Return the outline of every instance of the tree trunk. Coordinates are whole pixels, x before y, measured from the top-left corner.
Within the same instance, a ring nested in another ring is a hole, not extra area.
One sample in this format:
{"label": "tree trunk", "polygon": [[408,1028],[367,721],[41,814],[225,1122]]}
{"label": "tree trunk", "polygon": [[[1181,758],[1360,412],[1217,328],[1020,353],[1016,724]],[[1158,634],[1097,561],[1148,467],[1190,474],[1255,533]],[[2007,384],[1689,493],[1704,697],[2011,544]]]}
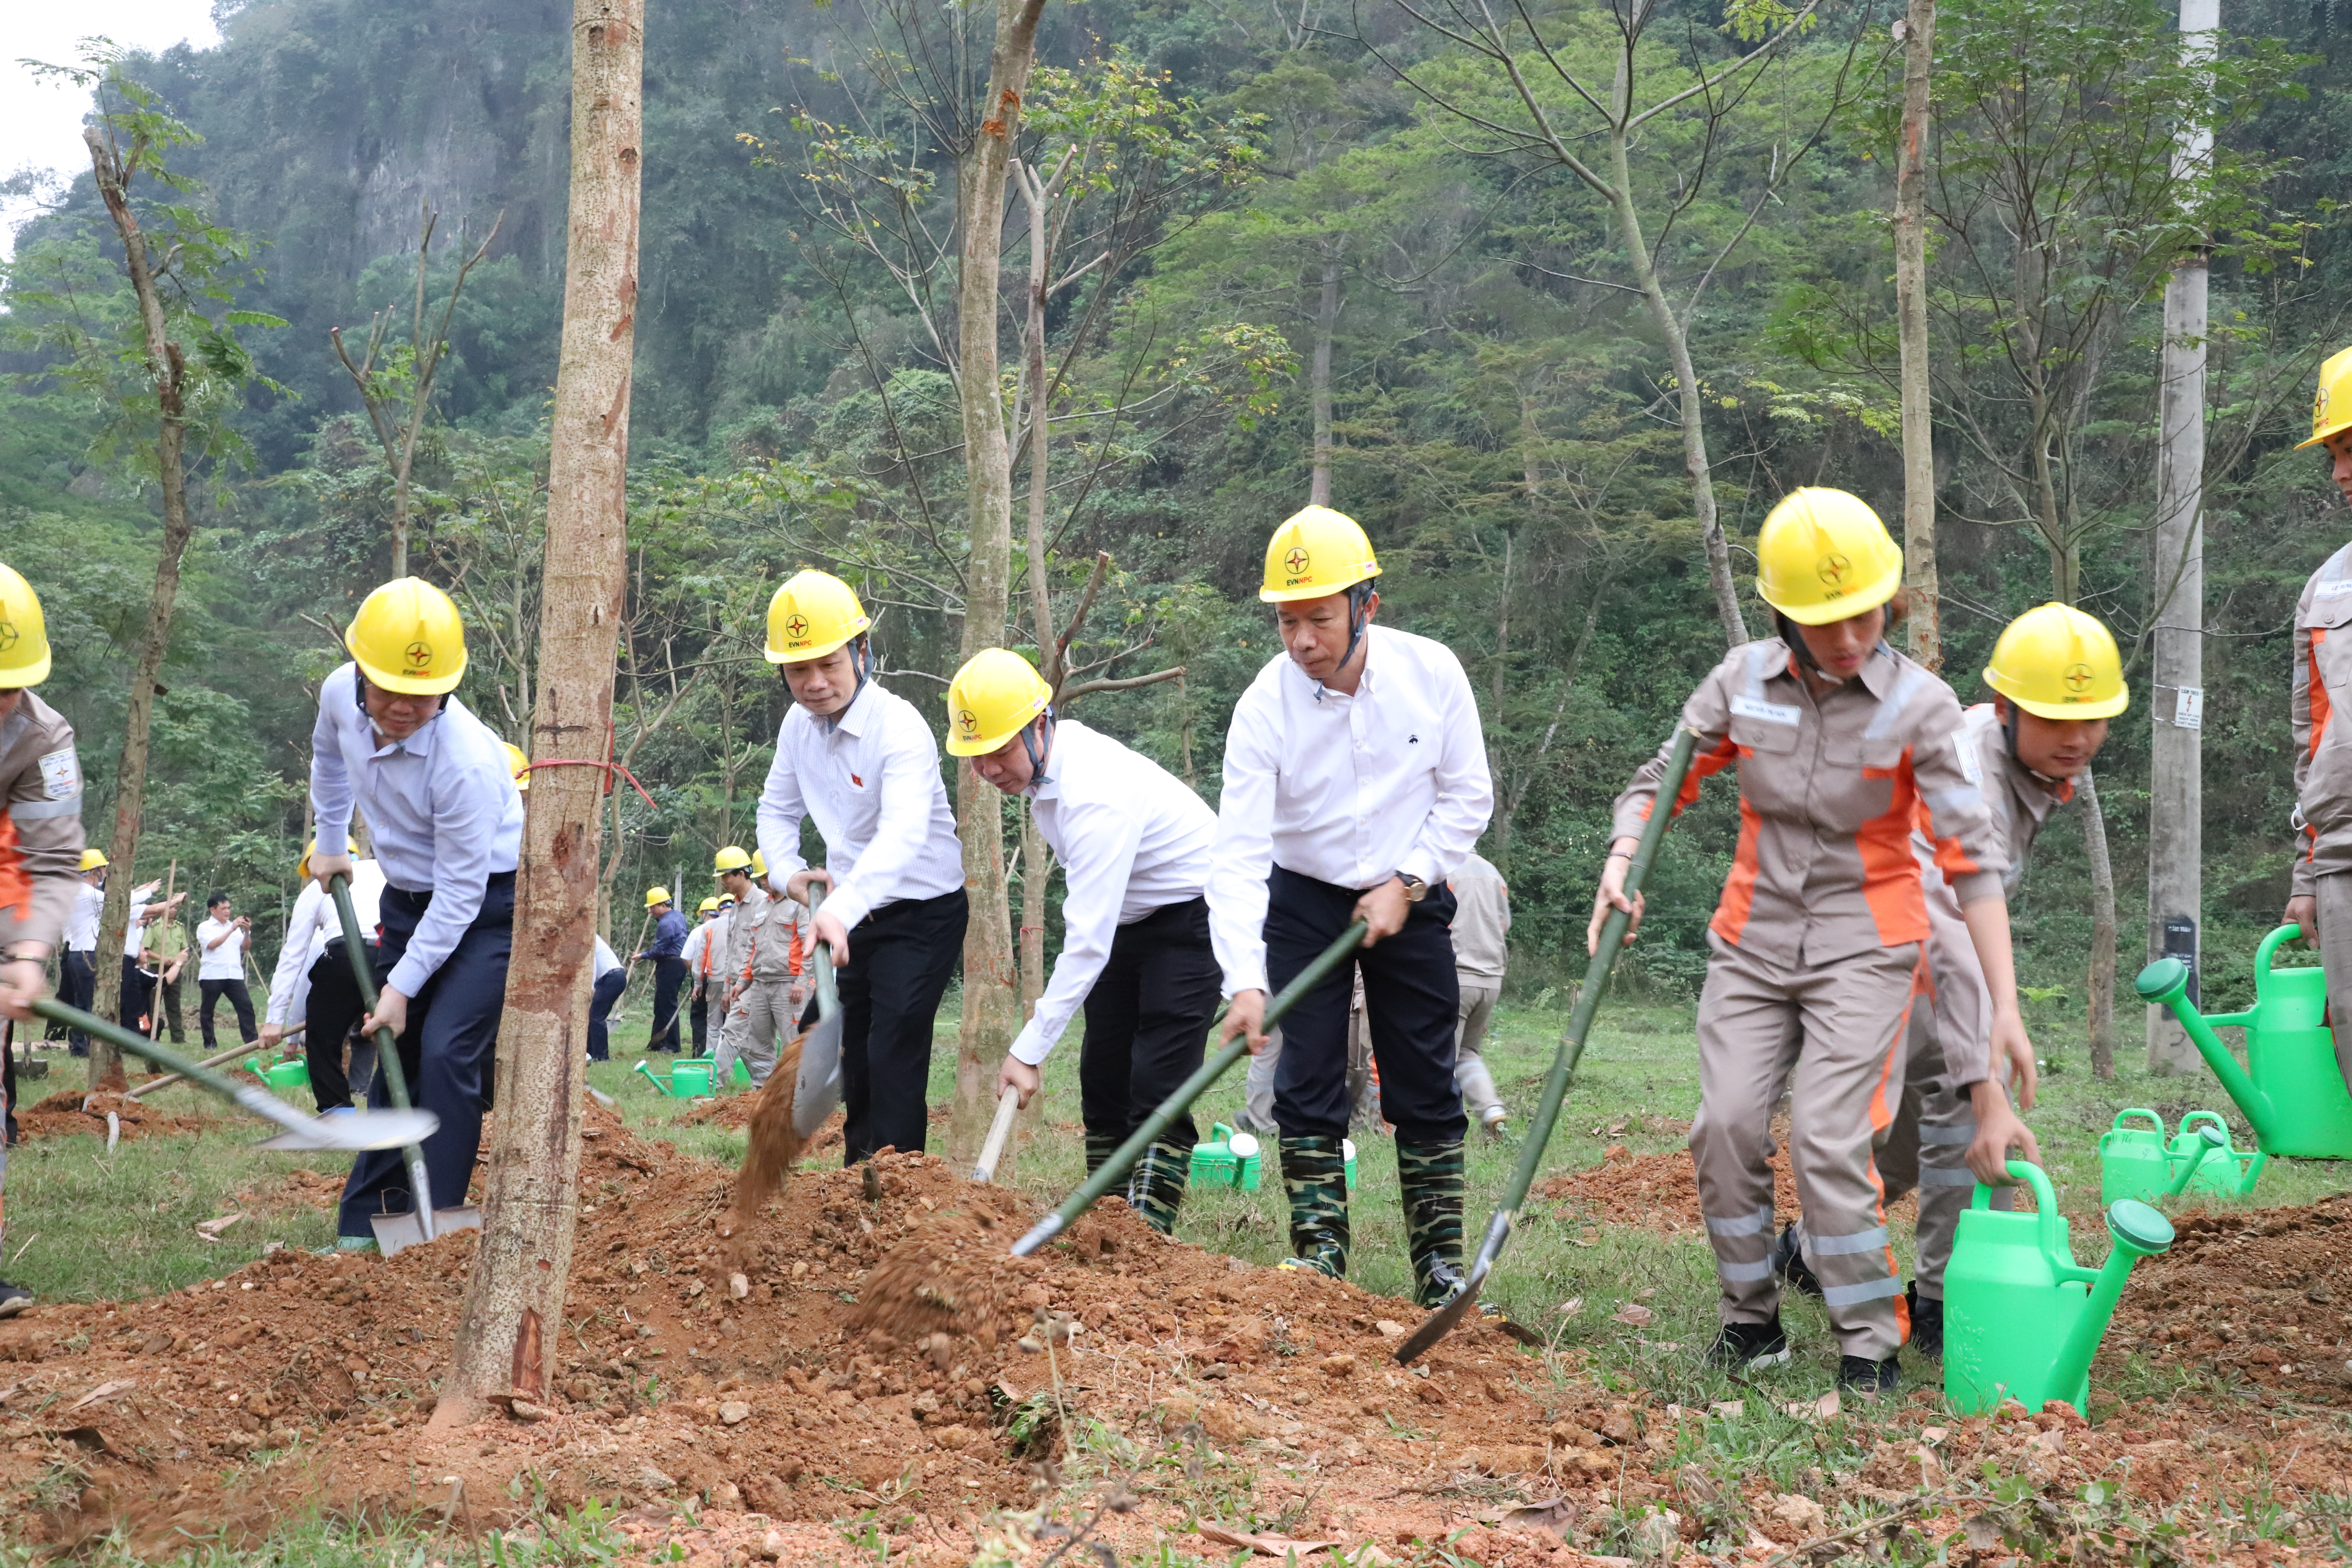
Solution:
{"label": "tree trunk", "polygon": [[1496,661],[1492,678],[1490,704],[1486,718],[1489,723],[1499,725],[1507,683],[1511,604],[1511,584],[1515,541],[1514,535],[1507,533],[1501,588],[1496,613]]}
{"label": "tree trunk", "polygon": [[[600,862],[604,773],[593,768],[556,768],[535,773],[517,884],[513,947],[498,1055],[496,1121],[483,1230],[433,1429],[446,1434],[481,1418],[485,1403],[503,1395],[543,1404],[560,1351],[577,1215],[582,1092],[591,978]],[[552,418],[538,686],[531,739],[533,756],[601,757],[613,709],[615,640],[625,594],[625,471],[636,295],[642,139],[643,0],[574,0],[570,205],[564,320]]]}
{"label": "tree trunk", "polygon": [[1905,484],[1904,543],[1910,603],[1906,626],[1911,656],[1931,671],[1941,671],[1939,584],[1936,542],[1936,499],[1925,258],[1926,208],[1925,142],[1928,131],[1936,0],[1909,0],[1905,34],[1905,83],[1895,216],[1895,273],[1900,357],[1900,414]]}
{"label": "tree trunk", "polygon": [[1690,354],[1687,337],[1656,275],[1633,197],[1628,140],[1623,127],[1629,113],[1632,75],[1630,41],[1620,55],[1614,102],[1615,121],[1609,131],[1612,164],[1612,204],[1621,237],[1653,321],[1669,353],[1678,396],[1685,456],[1717,614],[1729,647],[1749,641],[1714,492],[1705,436],[1703,391]]}
{"label": "tree trunk", "polygon": [[[162,299],[148,257],[143,231],[128,204],[126,167],[97,127],[85,129],[97,184],[121,238],[142,328],[145,370],[158,398],[157,469],[164,522],[149,611],[129,692],[124,736],[118,766],[114,826],[107,847],[111,862],[94,963],[97,984],[94,1009],[103,1018],[120,1013],[123,951],[140,837],[155,689],[173,614],[183,556],[191,533],[184,465],[185,426],[183,355],[180,346],[169,339]],[[90,1088],[120,1089],[126,1085],[123,1066],[111,1044],[91,1037],[88,1082]]]}
{"label": "tree trunk", "polygon": [[2095,1076],[2103,1080],[2114,1079],[2115,1020],[2114,1016],[2117,938],[2114,878],[2105,827],[2092,769],[2086,766],[2074,780],[2084,813],[2084,834],[2091,867],[2095,907],[2093,938],[2088,973],[2088,1019],[2090,1051]]}
{"label": "tree trunk", "polygon": [[[1045,0],[999,0],[983,123],[959,166],[958,388],[967,465],[969,555],[961,655],[965,659],[1000,641],[1010,608],[1010,455],[999,381],[998,320],[1003,220],[1010,149],[1018,134],[1021,104],[1034,58],[1035,33]],[[1018,1028],[1017,984],[1008,910],[1000,795],[966,766],[957,769],[958,826],[971,909],[965,941],[956,1099],[950,1127],[950,1155],[965,1164],[976,1157],[992,1110],[994,1072]]]}
{"label": "tree trunk", "polygon": [[1339,289],[1344,238],[1334,237],[1321,246],[1321,272],[1310,383],[1312,422],[1312,460],[1309,504],[1329,506],[1331,493],[1332,415],[1331,370],[1333,336],[1342,302]]}
{"label": "tree trunk", "polygon": [[[2190,968],[2191,998],[2199,996],[2201,936],[2201,742],[2203,595],[2201,510],[2209,267],[2201,247],[2182,258],[2172,272],[2165,295],[2159,400],[2158,491],[2152,580],[2160,597],[2153,629],[2152,663],[2147,957],[2179,956]],[[2168,1008],[2146,1008],[2147,1066],[2156,1072],[2188,1073],[2200,1070],[2200,1058]],[[2210,58],[2219,21],[2218,0],[2182,0],[2179,15],[2184,60]],[[2194,178],[2210,158],[2210,135],[2193,128],[2175,150],[2175,174]]]}

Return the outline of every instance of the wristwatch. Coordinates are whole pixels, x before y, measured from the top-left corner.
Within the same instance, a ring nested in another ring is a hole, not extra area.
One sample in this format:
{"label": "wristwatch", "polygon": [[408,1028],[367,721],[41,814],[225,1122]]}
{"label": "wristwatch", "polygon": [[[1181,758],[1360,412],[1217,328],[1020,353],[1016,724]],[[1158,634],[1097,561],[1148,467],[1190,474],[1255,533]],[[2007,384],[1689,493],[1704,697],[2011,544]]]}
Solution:
{"label": "wristwatch", "polygon": [[1426,898],[1429,890],[1428,884],[1422,879],[1398,872],[1397,879],[1404,889],[1405,896],[1409,903],[1418,903]]}

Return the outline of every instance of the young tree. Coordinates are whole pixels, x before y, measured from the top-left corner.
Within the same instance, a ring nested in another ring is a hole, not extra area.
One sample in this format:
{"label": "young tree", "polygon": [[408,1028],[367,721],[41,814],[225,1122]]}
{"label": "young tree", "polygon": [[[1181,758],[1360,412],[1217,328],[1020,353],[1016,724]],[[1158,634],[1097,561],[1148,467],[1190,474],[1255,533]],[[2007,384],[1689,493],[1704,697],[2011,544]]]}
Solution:
{"label": "young tree", "polygon": [[1927,291],[1926,145],[1930,126],[1930,86],[1936,22],[1936,0],[1908,0],[1906,18],[1900,23],[1904,66],[1895,212],[1895,286],[1900,361],[1899,391],[1903,453],[1905,582],[1911,596],[1906,627],[1911,656],[1930,670],[1941,669],[1940,592],[1936,541],[1936,500]]}
{"label": "young tree", "polygon": [[[488,1401],[544,1402],[561,1337],[577,1214],[583,1067],[596,892],[604,772],[593,766],[535,768],[517,886],[514,938],[498,1065],[498,1116],[481,1240],[432,1430],[446,1434],[480,1418]],[[615,640],[625,589],[626,463],[637,283],[644,47],[642,0],[574,0],[572,170],[563,337],[553,408],[538,682],[530,752],[534,760],[602,760],[613,706]]]}

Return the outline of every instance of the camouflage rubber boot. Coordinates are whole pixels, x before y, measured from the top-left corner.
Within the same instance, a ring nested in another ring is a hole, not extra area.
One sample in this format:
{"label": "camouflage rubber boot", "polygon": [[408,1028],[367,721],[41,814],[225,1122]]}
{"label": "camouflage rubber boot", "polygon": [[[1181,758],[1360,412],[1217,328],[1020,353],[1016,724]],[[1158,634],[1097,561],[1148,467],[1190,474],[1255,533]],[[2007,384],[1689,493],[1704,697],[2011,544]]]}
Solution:
{"label": "camouflage rubber boot", "polygon": [[1400,1139],[1397,1144],[1399,1177],[1406,1228],[1407,1250],[1414,1274],[1416,1303],[1424,1308],[1442,1307],[1463,1290],[1465,1156],[1462,1140],[1410,1143]]}
{"label": "camouflage rubber boot", "polygon": [[1151,1227],[1164,1235],[1172,1234],[1188,1180],[1191,1159],[1191,1142],[1163,1138],[1148,1146],[1130,1173],[1127,1193],[1128,1202]]}
{"label": "camouflage rubber boot", "polygon": [[1090,1176],[1096,1173],[1118,1149],[1124,1141],[1124,1137],[1117,1133],[1097,1131],[1090,1127],[1085,1131],[1086,1173]]}
{"label": "camouflage rubber boot", "polygon": [[1310,1269],[1335,1278],[1344,1278],[1350,1236],[1342,1137],[1284,1134],[1277,1144],[1284,1184],[1290,1208],[1290,1237],[1294,1256],[1277,1267],[1288,1269]]}

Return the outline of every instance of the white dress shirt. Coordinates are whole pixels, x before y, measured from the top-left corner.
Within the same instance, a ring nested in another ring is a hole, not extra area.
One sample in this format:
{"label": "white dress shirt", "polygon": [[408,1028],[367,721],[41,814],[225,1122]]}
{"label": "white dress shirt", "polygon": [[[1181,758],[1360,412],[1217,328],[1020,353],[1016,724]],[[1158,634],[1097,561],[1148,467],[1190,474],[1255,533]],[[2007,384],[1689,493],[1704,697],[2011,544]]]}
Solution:
{"label": "white dress shirt", "polygon": [[783,721],[758,811],[758,839],[773,883],[781,888],[807,864],[799,852],[803,817],[814,816],[835,882],[823,905],[848,929],[888,902],[939,897],[963,887],[961,851],[942,780],[936,739],[913,705],[870,679],[837,721],[820,720],[795,703]]}
{"label": "white dress shirt", "polygon": [[592,982],[601,979],[604,974],[625,968],[614,951],[602,935],[598,934],[593,939],[593,965]]}
{"label": "white dress shirt", "polygon": [[[208,918],[198,924],[195,938],[199,957],[199,980],[235,980],[242,977],[247,932],[230,921],[218,921]],[[211,945],[216,938],[221,939],[217,947]]]}
{"label": "white dress shirt", "polygon": [[698,917],[697,922],[690,928],[679,955],[693,975],[698,980],[705,974],[704,961],[709,952],[709,941],[713,922]]}
{"label": "white dress shirt", "polygon": [[314,731],[311,791],[320,843],[343,842],[356,801],[364,810],[381,867],[388,886],[433,899],[386,984],[413,997],[447,957],[479,912],[488,877],[517,868],[524,808],[503,745],[455,696],[446,698],[442,710],[404,741],[380,746],[361,699],[357,668],[347,663],[325,679]]}
{"label": "white dress shirt", "polygon": [[93,953],[97,945],[104,897],[102,889],[85,883],[77,891],[72,912],[66,932],[66,945],[69,951]]}
{"label": "white dress shirt", "polygon": [[141,919],[142,911],[151,900],[151,894],[134,892],[131,896],[127,917],[124,954],[126,958],[136,960],[141,956],[146,932]]}
{"label": "white dress shirt", "polygon": [[1217,825],[1215,816],[1188,786],[1145,756],[1073,721],[1058,721],[1043,781],[1031,791],[1036,826],[1066,869],[1065,941],[1034,1014],[1010,1049],[1017,1059],[1033,1066],[1043,1062],[1096,983],[1109,955],[1116,931],[1168,906],[1192,901],[1205,893]]}
{"label": "white dress shirt", "polygon": [[[344,935],[334,902],[315,879],[306,880],[289,916],[278,960],[270,980],[266,1021],[286,1026],[306,1016],[310,973],[328,944]],[[380,919],[379,900],[385,882],[380,865],[373,858],[355,859],[350,879],[352,901],[363,941],[373,939]]]}
{"label": "white dress shirt", "polygon": [[1227,994],[1266,987],[1263,933],[1271,865],[1339,887],[1366,890],[1401,874],[1434,886],[1446,879],[1485,831],[1494,797],[1475,697],[1457,658],[1441,643],[1374,625],[1367,629],[1364,668],[1355,695],[1326,689],[1282,653],[1266,664],[1238,702],[1228,731],[1210,899],[1213,933]]}

